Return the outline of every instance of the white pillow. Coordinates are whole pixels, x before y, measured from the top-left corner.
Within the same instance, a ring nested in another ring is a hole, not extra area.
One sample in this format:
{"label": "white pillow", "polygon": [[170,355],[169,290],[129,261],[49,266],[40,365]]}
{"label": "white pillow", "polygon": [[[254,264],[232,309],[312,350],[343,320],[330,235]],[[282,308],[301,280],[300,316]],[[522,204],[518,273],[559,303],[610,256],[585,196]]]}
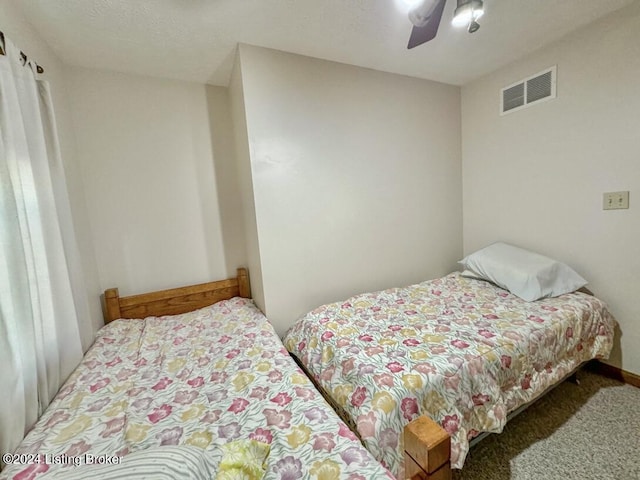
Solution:
{"label": "white pillow", "polygon": [[470,270],[480,278],[490,281],[527,301],[534,301],[541,298],[554,297],[577,290],[589,283],[567,265],[536,253],[504,243],[498,242],[467,256],[459,262],[466,269]]}

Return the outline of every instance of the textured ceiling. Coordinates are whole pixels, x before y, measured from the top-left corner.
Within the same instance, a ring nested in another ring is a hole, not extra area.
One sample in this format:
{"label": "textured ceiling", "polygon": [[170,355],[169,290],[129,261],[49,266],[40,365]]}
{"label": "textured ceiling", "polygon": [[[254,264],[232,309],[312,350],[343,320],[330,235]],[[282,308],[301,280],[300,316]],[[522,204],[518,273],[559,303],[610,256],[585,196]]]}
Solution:
{"label": "textured ceiling", "polygon": [[314,57],[459,85],[492,71],[612,11],[638,0],[485,0],[485,13],[478,33],[469,34],[450,25],[456,1],[448,0],[438,36],[432,41],[409,51],[406,46],[411,27],[404,0],[19,0],[10,0],[21,8],[30,22],[64,62],[71,65],[221,85],[228,85],[236,47],[239,42],[277,49]]}

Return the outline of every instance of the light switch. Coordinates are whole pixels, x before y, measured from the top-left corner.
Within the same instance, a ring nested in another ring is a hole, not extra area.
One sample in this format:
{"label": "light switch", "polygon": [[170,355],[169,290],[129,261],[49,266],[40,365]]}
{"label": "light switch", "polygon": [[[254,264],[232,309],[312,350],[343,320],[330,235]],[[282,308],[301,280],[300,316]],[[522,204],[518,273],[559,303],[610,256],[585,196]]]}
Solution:
{"label": "light switch", "polygon": [[603,194],[603,210],[624,209],[629,209],[629,191],[621,191],[619,192],[607,192]]}

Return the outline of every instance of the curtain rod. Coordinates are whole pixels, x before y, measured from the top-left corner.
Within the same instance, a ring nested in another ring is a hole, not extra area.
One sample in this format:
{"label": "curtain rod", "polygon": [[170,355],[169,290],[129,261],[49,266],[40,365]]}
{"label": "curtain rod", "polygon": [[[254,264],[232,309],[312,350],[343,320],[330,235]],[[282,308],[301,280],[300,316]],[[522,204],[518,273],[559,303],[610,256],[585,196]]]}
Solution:
{"label": "curtain rod", "polygon": [[[5,42],[5,37],[2,31],[0,31],[0,55],[6,55]],[[42,67],[38,64],[34,62],[36,66],[36,70],[38,74],[40,74],[44,73],[44,68]],[[27,60],[27,56],[24,52],[20,51],[21,57],[25,64],[26,64]]]}

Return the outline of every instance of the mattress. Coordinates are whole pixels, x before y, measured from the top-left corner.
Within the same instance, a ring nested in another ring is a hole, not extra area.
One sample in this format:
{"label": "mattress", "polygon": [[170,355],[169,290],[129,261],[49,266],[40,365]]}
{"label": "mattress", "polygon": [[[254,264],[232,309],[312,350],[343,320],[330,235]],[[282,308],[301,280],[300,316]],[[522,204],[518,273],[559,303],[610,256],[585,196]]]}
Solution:
{"label": "mattress", "polygon": [[407,287],[359,295],[345,301],[322,306],[299,319],[286,335],[284,344],[299,360],[352,424],[368,449],[399,478],[403,475],[403,433],[404,425],[426,413],[452,436],[451,466],[462,468],[472,438],[483,432],[501,432],[505,424],[508,413],[533,400],[586,360],[607,357],[611,349],[615,322],[601,300],[583,293],[573,293],[529,303],[485,281],[464,278],[458,273]]}
{"label": "mattress", "polygon": [[[38,422],[28,434],[1,475],[1,479],[63,478],[75,474],[89,462],[100,463],[99,470],[103,475],[108,462],[125,464],[146,451],[170,459],[184,454],[184,463],[198,451],[212,453],[198,468],[208,465],[211,479],[220,469],[221,447],[234,444],[235,451],[253,449],[267,455],[261,463],[266,479],[338,478],[353,480],[391,477],[332,410],[290,357],[270,324],[249,299],[234,298],[188,314],[140,320],[117,320],[100,329],[94,344]],[[151,467],[157,462],[147,459],[141,462]],[[150,478],[161,478],[158,472]]]}

